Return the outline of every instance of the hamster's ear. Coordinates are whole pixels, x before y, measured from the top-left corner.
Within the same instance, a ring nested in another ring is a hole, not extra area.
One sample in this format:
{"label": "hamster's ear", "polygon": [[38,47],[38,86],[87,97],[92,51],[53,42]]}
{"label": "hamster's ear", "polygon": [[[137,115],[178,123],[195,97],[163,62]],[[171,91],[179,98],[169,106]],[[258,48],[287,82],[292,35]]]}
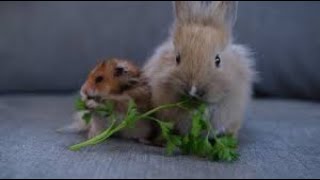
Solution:
{"label": "hamster's ear", "polygon": [[98,66],[101,66],[99,67],[104,66],[105,66],[107,61],[106,59],[99,59],[98,62]]}
{"label": "hamster's ear", "polygon": [[226,28],[231,29],[236,22],[238,1],[210,1],[212,2],[204,1],[176,1],[173,3],[176,20],[177,24],[193,24],[191,23],[198,24],[218,26],[224,25]]}
{"label": "hamster's ear", "polygon": [[117,77],[121,76],[126,73],[126,71],[124,67],[118,66],[114,69],[114,76]]}

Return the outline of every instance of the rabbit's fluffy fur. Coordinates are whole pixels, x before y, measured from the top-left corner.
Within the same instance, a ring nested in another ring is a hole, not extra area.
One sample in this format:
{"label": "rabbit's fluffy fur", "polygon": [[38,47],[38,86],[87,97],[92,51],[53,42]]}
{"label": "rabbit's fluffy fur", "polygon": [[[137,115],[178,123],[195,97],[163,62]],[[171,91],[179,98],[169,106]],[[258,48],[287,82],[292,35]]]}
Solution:
{"label": "rabbit's fluffy fur", "polygon": [[[230,133],[237,136],[240,128],[243,121],[246,108],[251,96],[251,88],[254,78],[255,72],[253,69],[253,59],[249,50],[244,46],[234,44],[232,38],[232,31],[236,18],[237,2],[231,1],[221,1],[208,3],[181,1],[174,2],[175,12],[175,21],[169,37],[164,43],[157,48],[154,54],[148,61],[144,68],[145,77],[149,77],[152,93],[152,100],[153,106],[158,106],[163,104],[172,103],[179,101],[181,96],[186,94],[193,96],[209,103],[208,111],[210,115],[210,122],[215,131],[211,131],[211,137],[215,132]],[[162,111],[157,114],[159,119],[174,121],[178,132],[184,134],[190,129],[190,119],[189,114],[182,110],[176,109]]]}

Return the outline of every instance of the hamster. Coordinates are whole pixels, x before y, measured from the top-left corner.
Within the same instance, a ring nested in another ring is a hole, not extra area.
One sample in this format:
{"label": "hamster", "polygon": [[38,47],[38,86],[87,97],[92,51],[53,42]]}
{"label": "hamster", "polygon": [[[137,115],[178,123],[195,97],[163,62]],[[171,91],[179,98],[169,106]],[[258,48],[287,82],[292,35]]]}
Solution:
{"label": "hamster", "polygon": [[[104,100],[114,102],[117,120],[119,124],[126,114],[130,99],[133,100],[137,106],[138,111],[141,113],[145,112],[151,109],[151,91],[146,78],[142,74],[137,66],[127,60],[112,58],[103,61],[96,66],[90,73],[87,79],[81,88],[80,92],[82,100],[84,100],[89,108],[93,108],[99,105]],[[137,140],[144,143],[150,144],[153,138],[156,138],[158,133],[158,128],[155,122],[148,120],[138,120],[134,128],[126,129],[120,132],[117,136],[124,138]],[[94,115],[90,124],[88,127],[88,137],[91,138],[99,134],[109,126],[111,122],[108,118],[101,117]]]}

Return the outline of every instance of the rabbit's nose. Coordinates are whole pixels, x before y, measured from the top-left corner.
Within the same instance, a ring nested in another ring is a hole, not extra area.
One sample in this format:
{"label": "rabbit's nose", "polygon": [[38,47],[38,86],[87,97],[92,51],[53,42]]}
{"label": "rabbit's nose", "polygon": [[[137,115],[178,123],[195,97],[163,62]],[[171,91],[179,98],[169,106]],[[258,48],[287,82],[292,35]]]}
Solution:
{"label": "rabbit's nose", "polygon": [[195,86],[190,87],[192,88],[188,88],[184,90],[184,93],[189,96],[197,98],[201,98],[205,96],[206,92],[204,89],[199,89]]}
{"label": "rabbit's nose", "polygon": [[197,91],[198,91],[196,86],[192,86],[189,90],[189,95],[193,97],[196,97],[197,93]]}

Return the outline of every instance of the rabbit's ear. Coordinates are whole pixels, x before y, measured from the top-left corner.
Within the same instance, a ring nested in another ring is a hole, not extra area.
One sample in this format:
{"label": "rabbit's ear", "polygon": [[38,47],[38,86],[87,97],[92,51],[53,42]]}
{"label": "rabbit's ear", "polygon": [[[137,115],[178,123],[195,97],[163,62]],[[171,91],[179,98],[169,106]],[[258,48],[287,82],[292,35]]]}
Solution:
{"label": "rabbit's ear", "polygon": [[220,25],[225,25],[228,29],[232,29],[236,21],[237,17],[237,15],[238,1],[218,1],[216,2],[212,2],[209,6],[210,15],[213,20]]}
{"label": "rabbit's ear", "polygon": [[235,23],[237,15],[237,7],[238,1],[215,1],[211,2],[201,1],[174,1],[174,7],[177,23],[187,24],[194,23],[198,24],[209,25],[217,26],[226,25],[228,29],[233,27]]}
{"label": "rabbit's ear", "polygon": [[174,3],[173,4],[176,17],[178,23],[191,23],[191,22],[196,20],[197,17],[199,17],[199,14],[197,13],[201,12],[201,2],[197,1],[174,1]]}

